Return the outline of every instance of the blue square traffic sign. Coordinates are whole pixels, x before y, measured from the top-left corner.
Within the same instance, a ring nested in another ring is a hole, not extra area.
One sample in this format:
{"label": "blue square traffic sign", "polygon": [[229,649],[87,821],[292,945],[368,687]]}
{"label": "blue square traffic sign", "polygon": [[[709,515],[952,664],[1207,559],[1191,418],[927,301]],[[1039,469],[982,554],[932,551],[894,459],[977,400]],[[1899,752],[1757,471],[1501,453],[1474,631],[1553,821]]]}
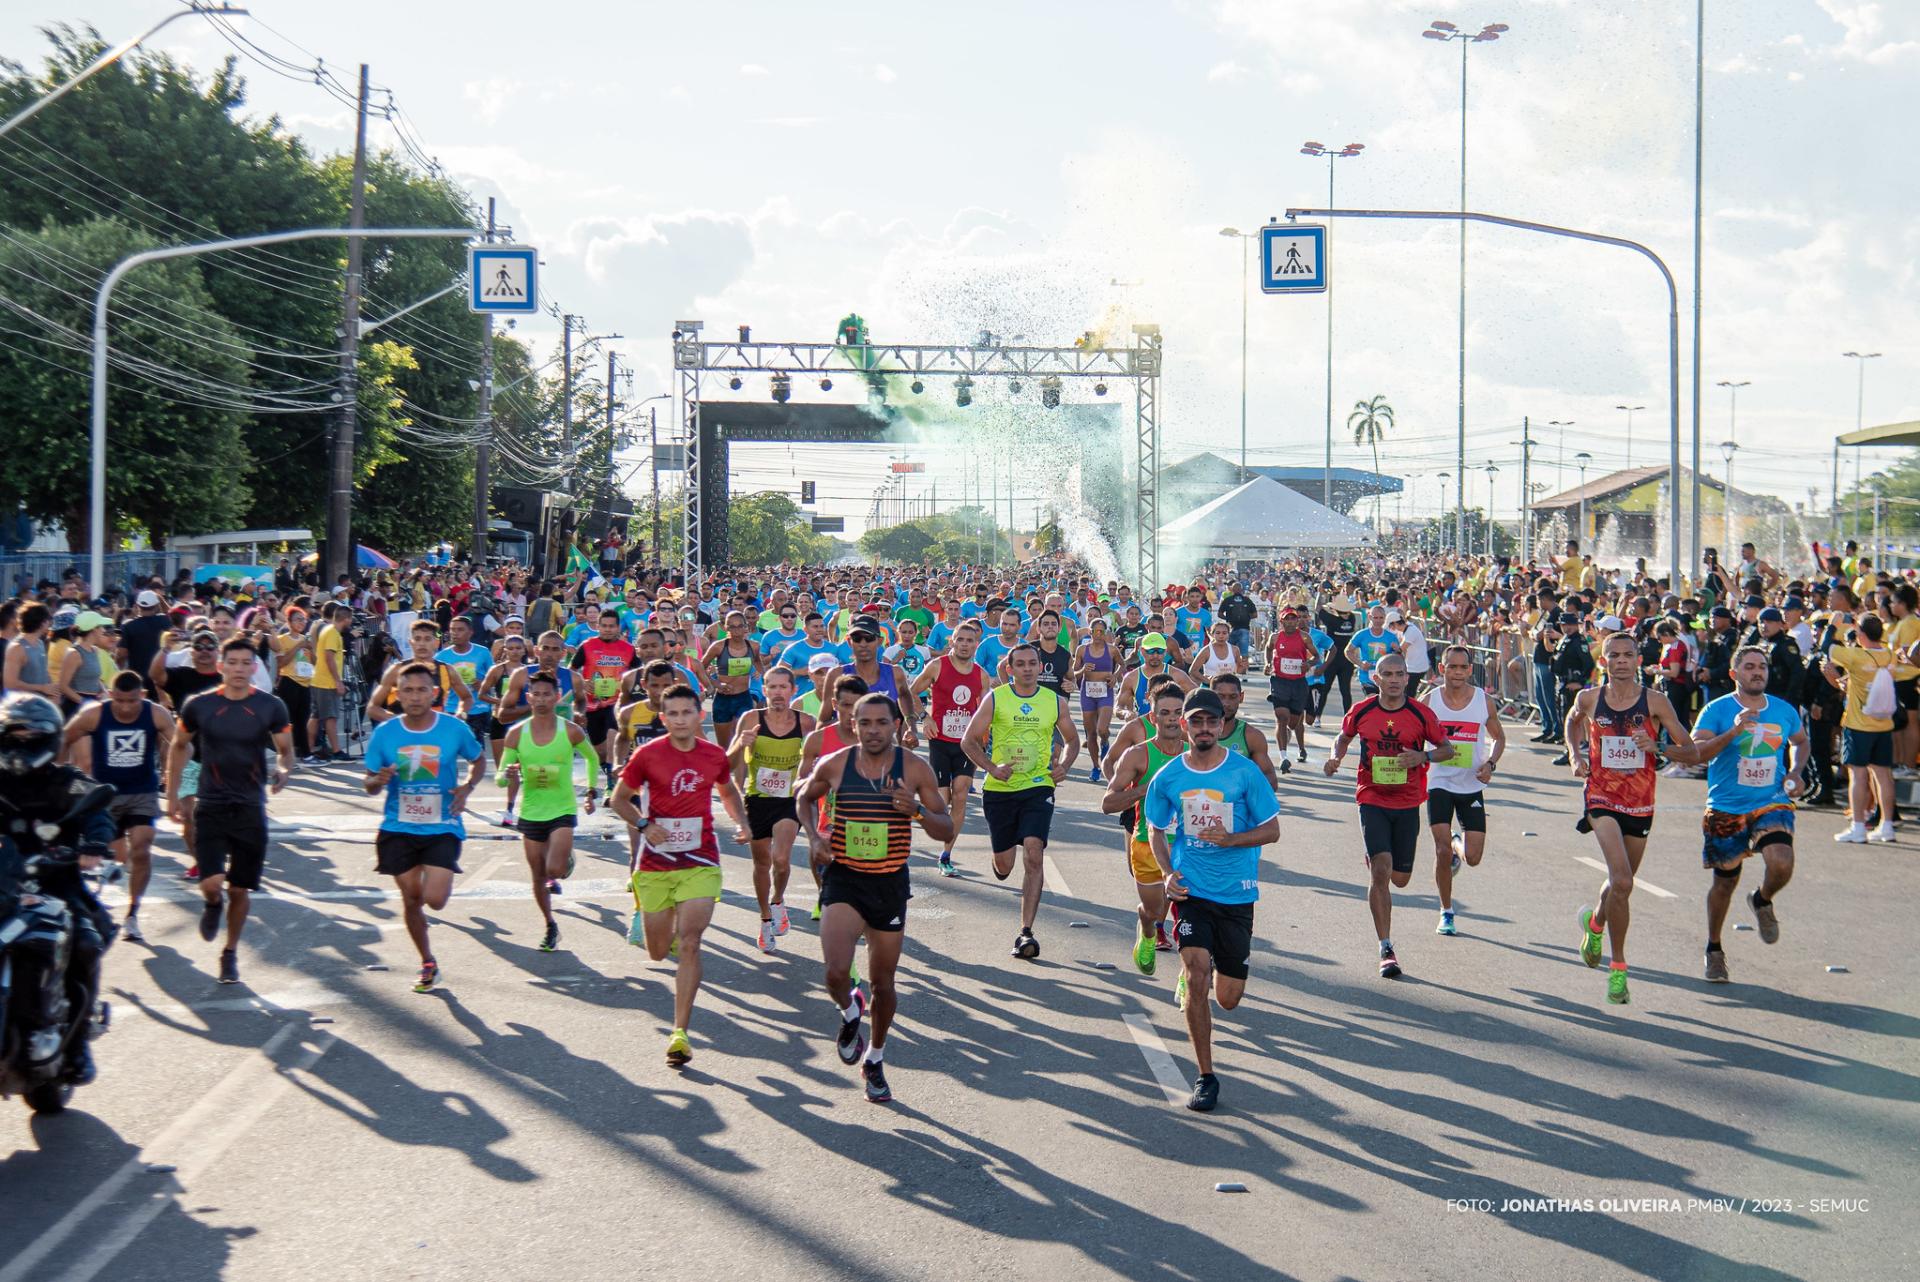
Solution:
{"label": "blue square traffic sign", "polygon": [[469,246],[469,303],[471,312],[502,314],[535,314],[538,309],[537,273],[537,250],[529,247],[477,244]]}
{"label": "blue square traffic sign", "polygon": [[1261,288],[1263,292],[1278,294],[1326,291],[1329,283],[1327,252],[1327,227],[1323,224],[1275,223],[1263,226],[1260,233],[1260,260]]}

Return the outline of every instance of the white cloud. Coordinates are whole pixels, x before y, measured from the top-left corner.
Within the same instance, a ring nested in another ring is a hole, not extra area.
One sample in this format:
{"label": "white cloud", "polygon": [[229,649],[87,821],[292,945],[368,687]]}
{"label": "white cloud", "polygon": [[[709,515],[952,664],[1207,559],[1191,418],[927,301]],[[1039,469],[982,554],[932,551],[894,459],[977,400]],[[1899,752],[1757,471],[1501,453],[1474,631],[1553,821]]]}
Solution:
{"label": "white cloud", "polygon": [[482,125],[495,125],[511,105],[512,100],[528,87],[525,82],[508,78],[498,77],[466,82],[462,87],[462,98],[473,107],[475,119]]}
{"label": "white cloud", "polygon": [[823,122],[824,117],[805,115],[766,117],[751,120],[750,124],[790,129],[801,129],[810,128]]}
{"label": "white cloud", "polygon": [[1303,96],[1315,93],[1322,89],[1324,83],[1320,76],[1311,72],[1289,72],[1281,75],[1278,79],[1279,86],[1290,93]]}
{"label": "white cloud", "polygon": [[1243,64],[1232,60],[1218,62],[1207,70],[1205,79],[1214,83],[1235,83],[1247,77],[1248,70]]}
{"label": "white cloud", "polygon": [[747,63],[741,65],[738,70],[739,75],[750,78],[765,77],[770,75],[768,68],[763,65],[755,63]]}
{"label": "white cloud", "polygon": [[886,64],[876,64],[873,69],[872,74],[873,79],[879,83],[888,84],[894,83],[898,78],[896,71]]}
{"label": "white cloud", "polygon": [[1816,0],[1819,6],[1845,32],[1841,44],[1830,51],[1840,56],[1858,58],[1873,65],[1887,65],[1920,57],[1920,9],[1907,0],[1893,6],[1874,0]]}

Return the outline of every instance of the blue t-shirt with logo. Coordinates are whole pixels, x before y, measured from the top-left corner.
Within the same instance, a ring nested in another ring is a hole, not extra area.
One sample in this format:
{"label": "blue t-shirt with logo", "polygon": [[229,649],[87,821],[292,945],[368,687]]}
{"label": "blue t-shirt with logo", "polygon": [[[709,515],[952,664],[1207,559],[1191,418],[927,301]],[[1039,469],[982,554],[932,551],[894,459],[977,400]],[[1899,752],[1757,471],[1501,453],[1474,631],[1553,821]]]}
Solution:
{"label": "blue t-shirt with logo", "polygon": [[464,721],[457,717],[437,712],[433,724],[422,733],[409,730],[401,716],[377,724],[369,739],[363,762],[368,773],[377,773],[392,765],[396,772],[387,785],[381,831],[426,835],[448,834],[464,839],[464,826],[459,815],[452,813],[452,795],[464,783],[464,764],[478,758],[484,749]]}
{"label": "blue t-shirt with logo", "polygon": [[1213,622],[1212,612],[1204,606],[1196,612],[1183,607],[1176,609],[1174,629],[1191,644],[1205,638]]}
{"label": "blue t-shirt with logo", "polygon": [[1019,638],[1009,644],[1001,639],[1000,634],[997,632],[981,641],[976,650],[975,661],[984,667],[988,674],[989,681],[998,680],[999,665],[1010,653],[1014,647],[1025,642]]}
{"label": "blue t-shirt with logo", "polygon": [[1201,821],[1208,814],[1217,815],[1228,831],[1243,832],[1262,825],[1279,813],[1276,794],[1256,765],[1248,758],[1229,751],[1224,760],[1210,770],[1195,770],[1183,755],[1164,765],[1151,782],[1145,800],[1146,824],[1166,832],[1172,864],[1194,897],[1229,904],[1253,903],[1259,898],[1258,869],[1260,847],[1221,847],[1198,841],[1188,834],[1188,823]]}
{"label": "blue t-shirt with logo", "polygon": [[449,645],[436,653],[435,660],[453,669],[469,687],[469,698],[463,701],[455,694],[453,711],[459,716],[469,716],[479,710],[480,706],[474,693],[479,687],[479,683],[492,665],[491,655],[484,646],[470,645],[464,655]]}
{"label": "blue t-shirt with logo", "polygon": [[[1765,708],[1758,712],[1756,723],[1741,733],[1708,764],[1707,808],[1724,814],[1747,814],[1767,806],[1788,802],[1785,790],[1787,744],[1802,728],[1802,718],[1793,705],[1768,694]],[[1705,707],[1694,725],[1697,730],[1717,735],[1731,729],[1742,708],[1737,695],[1731,694],[1712,699]]]}
{"label": "blue t-shirt with logo", "polygon": [[801,672],[805,672],[812,657],[817,654],[826,654],[832,656],[840,666],[852,662],[851,649],[846,643],[826,642],[816,645],[803,636],[780,652],[778,662]]}

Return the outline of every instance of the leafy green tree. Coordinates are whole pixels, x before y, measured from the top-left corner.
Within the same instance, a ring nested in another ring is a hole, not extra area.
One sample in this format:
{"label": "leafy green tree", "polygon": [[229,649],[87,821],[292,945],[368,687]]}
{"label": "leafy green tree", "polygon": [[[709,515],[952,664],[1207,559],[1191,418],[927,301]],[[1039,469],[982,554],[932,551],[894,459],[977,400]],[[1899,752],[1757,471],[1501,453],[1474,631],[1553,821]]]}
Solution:
{"label": "leafy green tree", "polygon": [[[116,532],[142,531],[152,537],[229,528],[246,508],[251,460],[243,439],[248,375],[236,331],[215,312],[208,292],[191,265],[173,260],[136,268],[138,294],[122,294],[109,313],[108,521]],[[92,298],[111,265],[154,244],[150,238],[115,220],[97,220],[0,237],[0,326],[27,343],[0,338],[0,457],[0,490],[38,520],[63,522],[71,547],[84,547],[88,529]]]}
{"label": "leafy green tree", "polygon": [[880,563],[897,564],[920,564],[935,540],[917,520],[896,525],[868,530],[859,537],[858,546],[863,553]]}

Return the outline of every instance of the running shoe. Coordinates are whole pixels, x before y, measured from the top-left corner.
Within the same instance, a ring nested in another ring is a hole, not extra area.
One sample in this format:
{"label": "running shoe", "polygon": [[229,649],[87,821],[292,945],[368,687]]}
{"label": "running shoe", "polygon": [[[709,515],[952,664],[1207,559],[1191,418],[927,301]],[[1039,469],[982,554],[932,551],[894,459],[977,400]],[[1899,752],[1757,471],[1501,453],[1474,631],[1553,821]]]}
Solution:
{"label": "running shoe", "polygon": [[211,942],[216,937],[225,908],[225,895],[223,890],[217,897],[204,902],[199,922],[199,934],[204,941]]}
{"label": "running shoe", "polygon": [[869,1103],[884,1104],[891,1103],[893,1098],[885,1077],[883,1065],[879,1062],[867,1061],[862,1068],[866,1098]]}
{"label": "running shoe", "polygon": [[1457,934],[1454,911],[1449,910],[1443,910],[1435,933],[1445,936],[1453,936]]}
{"label": "running shoe", "polygon": [[1090,772],[1088,782],[1092,784],[1098,784],[1103,782],[1102,774],[1098,765],[1094,765]]}
{"label": "running shoe", "polygon": [[939,858],[938,867],[940,875],[951,878],[957,876],[957,869],[952,859],[951,851],[943,851]]}
{"label": "running shoe", "polygon": [[627,942],[634,946],[644,946],[644,918],[642,913],[636,909],[631,915],[629,929],[627,933]]}
{"label": "running shoe", "polygon": [[1464,847],[1463,835],[1457,832],[1452,834],[1450,843],[1452,852],[1450,869],[1452,875],[1458,875],[1462,866],[1462,854]]}
{"label": "running shoe", "polygon": [[183,880],[192,881],[198,881],[200,878],[200,871],[196,862],[186,867],[181,874]]}
{"label": "running shoe", "polygon": [[677,961],[680,956],[680,938],[676,933],[670,940],[668,951],[668,956]]}
{"label": "running shoe", "polygon": [[1849,827],[1836,834],[1833,839],[1836,843],[1851,844],[1865,844],[1868,839],[1867,830],[1863,824],[1850,824]]}
{"label": "running shoe", "polygon": [[556,950],[560,937],[559,929],[556,922],[549,919],[546,924],[541,941],[538,947],[541,952],[552,952]]}
{"label": "running shoe", "polygon": [[[1550,760],[1550,765],[1563,766],[1570,764],[1570,759],[1568,753],[1563,753]],[[1669,772],[1663,771],[1663,774]]]}
{"label": "running shoe", "polygon": [[1380,952],[1379,965],[1379,974],[1382,979],[1389,979],[1401,977],[1402,971],[1394,952],[1391,948],[1383,947]]}
{"label": "running shoe", "polygon": [[841,1019],[836,1039],[837,1052],[843,1063],[851,1065],[859,1060],[865,1053],[868,1043],[862,1029],[862,1018],[868,1009],[865,996],[856,985],[852,991],[852,1003],[858,1008],[858,1014],[851,1020]]}
{"label": "running shoe", "polygon": [[1591,929],[1592,908],[1583,908],[1579,915],[1582,938],[1578,950],[1582,960],[1590,968],[1598,968],[1602,955],[1602,934]]}
{"label": "running shoe", "polygon": [[1036,960],[1040,954],[1040,947],[1030,928],[1023,928],[1014,942],[1010,955],[1025,960]]}
{"label": "running shoe", "polygon": [[1614,969],[1609,972],[1607,1001],[1612,1004],[1630,1004],[1630,999],[1627,982],[1627,973],[1625,969]]}
{"label": "running shoe", "polygon": [[789,914],[785,905],[781,903],[770,904],[771,913],[776,935],[783,936],[787,934],[790,928]]}
{"label": "running shoe", "polygon": [[566,867],[562,875],[563,878],[571,878],[574,874],[577,857],[576,853],[570,850]]}
{"label": "running shoe", "polygon": [[665,1053],[667,1063],[673,1067],[684,1067],[692,1059],[692,1050],[686,1029],[673,1029]]}
{"label": "running shoe", "polygon": [[775,952],[776,946],[777,931],[774,922],[770,919],[761,921],[758,933],[758,944],[761,951],[768,954]]}
{"label": "running shoe", "polygon": [[817,922],[821,920],[822,912],[822,905],[816,898],[816,902],[812,910],[810,920]]}
{"label": "running shoe", "polygon": [[428,960],[421,967],[417,981],[412,990],[416,993],[427,993],[436,986],[439,976],[439,969],[436,961]]}
{"label": "running shoe", "polygon": [[1132,956],[1137,969],[1144,975],[1150,976],[1154,974],[1156,967],[1156,953],[1153,936],[1142,934],[1137,940]]}
{"label": "running shoe", "polygon": [[124,919],[121,930],[121,937],[127,941],[137,943],[144,942],[144,937],[138,925],[137,910],[128,912]]}
{"label": "running shoe", "polygon": [[1725,984],[1730,982],[1730,974],[1724,951],[1718,948],[1713,948],[1706,951],[1704,969],[1704,980],[1709,983]]}
{"label": "running shoe", "polygon": [[1301,763],[1307,763],[1309,759],[1307,750],[1303,747],[1298,749],[1297,759]]}
{"label": "running shoe", "polygon": [[849,983],[857,990],[863,979],[858,971],[857,959],[850,962],[849,973]]}
{"label": "running shoe", "polygon": [[1291,759],[1283,755],[1279,764],[1279,771],[1283,776],[1292,773],[1293,763]]}
{"label": "running shoe", "polygon": [[[1755,915],[1758,934],[1764,944],[1773,944],[1779,940],[1779,926],[1771,901],[1764,904],[1758,902],[1759,894],[1757,889],[1748,895],[1748,902]],[[130,926],[132,919],[130,915],[128,921]]]}
{"label": "running shoe", "polygon": [[1893,844],[1896,839],[1895,827],[1890,823],[1884,823],[1868,832],[1867,841],[1877,844]]}
{"label": "running shoe", "polygon": [[547,879],[546,883],[546,888],[550,896],[562,895],[564,893],[561,881],[554,879]]}
{"label": "running shoe", "polygon": [[1210,1073],[1203,1073],[1196,1078],[1192,1092],[1186,1106],[1190,1110],[1200,1112],[1209,1112],[1214,1110],[1217,1105],[1219,1086],[1217,1075]]}
{"label": "running shoe", "polygon": [[1187,977],[1183,969],[1176,981],[1174,992],[1174,1000],[1177,1008],[1183,1012],[1187,1009],[1189,994],[1189,985]]}
{"label": "running shoe", "polygon": [[511,829],[516,828],[516,819],[514,813],[511,809],[503,809],[496,812],[492,817],[492,821],[496,826]]}
{"label": "running shoe", "polygon": [[239,984],[240,978],[237,963],[237,955],[234,949],[226,949],[220,954],[218,978],[219,983],[225,985]]}

